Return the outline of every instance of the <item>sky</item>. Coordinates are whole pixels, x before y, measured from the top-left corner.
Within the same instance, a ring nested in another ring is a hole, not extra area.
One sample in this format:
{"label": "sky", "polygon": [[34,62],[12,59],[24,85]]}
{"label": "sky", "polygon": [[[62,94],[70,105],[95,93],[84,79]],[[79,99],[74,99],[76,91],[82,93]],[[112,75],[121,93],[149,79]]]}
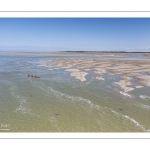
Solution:
{"label": "sky", "polygon": [[48,51],[118,51],[141,52],[150,52],[150,18],[0,18],[0,51],[43,51],[41,52]]}

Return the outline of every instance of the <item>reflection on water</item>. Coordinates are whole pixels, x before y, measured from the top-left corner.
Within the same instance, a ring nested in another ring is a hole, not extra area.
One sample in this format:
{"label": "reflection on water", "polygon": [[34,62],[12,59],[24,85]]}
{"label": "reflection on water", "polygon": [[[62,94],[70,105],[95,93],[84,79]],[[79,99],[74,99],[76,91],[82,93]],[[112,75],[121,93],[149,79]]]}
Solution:
{"label": "reflection on water", "polygon": [[[149,130],[150,122],[150,99],[149,88],[137,89],[130,92],[135,97],[132,99],[128,99],[120,94],[117,85],[114,84],[110,78],[114,78],[114,80],[118,80],[118,75],[110,76],[104,74],[105,81],[100,81],[95,79],[95,75],[93,72],[89,71],[85,81],[81,82],[70,76],[70,73],[65,71],[65,68],[49,70],[49,66],[45,61],[45,66],[39,66],[41,60],[46,60],[49,58],[57,58],[57,56],[45,55],[1,55],[0,58],[0,129],[1,132],[144,132]],[[41,77],[40,79],[28,78],[28,74],[34,74]]]}

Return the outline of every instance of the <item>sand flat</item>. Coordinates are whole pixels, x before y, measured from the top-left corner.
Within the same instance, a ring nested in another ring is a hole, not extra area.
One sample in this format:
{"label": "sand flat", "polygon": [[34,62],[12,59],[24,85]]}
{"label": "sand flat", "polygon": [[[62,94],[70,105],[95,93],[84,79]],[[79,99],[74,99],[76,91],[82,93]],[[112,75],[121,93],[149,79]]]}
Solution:
{"label": "sand flat", "polygon": [[121,76],[121,78],[125,80],[130,81],[134,78],[126,76]]}
{"label": "sand flat", "polygon": [[143,86],[150,87],[150,82],[148,82],[145,80],[139,80],[138,83]]}
{"label": "sand flat", "polygon": [[120,80],[119,82],[113,82],[118,85],[126,92],[128,92],[134,90],[134,88],[130,87],[128,87],[128,85],[132,85],[132,83],[128,81],[124,80]]}
{"label": "sand flat", "polygon": [[99,76],[97,76],[96,79],[101,80],[105,80],[103,77]]}
{"label": "sand flat", "polygon": [[[101,76],[104,74],[109,74],[116,75],[116,74],[122,78],[122,80],[115,82],[117,85],[121,87],[124,91],[124,92],[128,92],[135,89],[133,88],[135,86],[133,82],[132,81],[131,83],[132,79],[137,79],[136,83],[140,84],[134,88],[140,88],[146,86],[150,87],[150,59],[136,58],[114,58],[116,57],[106,58],[81,58],[74,57],[76,58],[55,58],[50,60],[44,61],[41,62],[41,65],[46,64],[47,68],[48,66],[48,61],[51,66],[59,68],[64,68],[65,70],[66,71],[71,72],[70,76],[72,76],[81,81],[86,81],[85,77],[88,73],[84,71],[91,71],[97,75],[95,78],[98,80],[104,80],[106,79]],[[90,53],[85,53],[89,56],[94,56],[94,55]],[[123,56],[129,56],[127,55],[121,54],[117,54],[118,56],[122,55]],[[67,56],[68,53],[62,53]],[[142,72],[148,73],[146,74],[142,74]],[[109,79],[116,80],[112,78],[111,78]],[[78,57],[77,53],[75,53]],[[79,71],[81,70],[85,70],[83,71]],[[81,55],[83,54],[82,52]]]}
{"label": "sand flat", "polygon": [[77,69],[67,69],[64,71],[75,72],[79,72],[81,70]]}
{"label": "sand flat", "polygon": [[74,76],[76,80],[77,79],[81,81],[86,81],[86,80],[85,76],[89,73],[83,72],[73,72],[69,75],[72,76]]}
{"label": "sand flat", "polygon": [[134,86],[137,88],[143,88],[143,86]]}

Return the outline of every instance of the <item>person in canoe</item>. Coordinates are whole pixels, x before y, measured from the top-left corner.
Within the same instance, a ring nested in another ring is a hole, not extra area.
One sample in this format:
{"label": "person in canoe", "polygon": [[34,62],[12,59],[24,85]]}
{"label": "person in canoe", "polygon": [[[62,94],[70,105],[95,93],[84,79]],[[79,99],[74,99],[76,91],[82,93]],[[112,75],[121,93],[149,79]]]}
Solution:
{"label": "person in canoe", "polygon": [[28,77],[35,78],[41,78],[39,76],[33,75],[29,75],[28,73]]}

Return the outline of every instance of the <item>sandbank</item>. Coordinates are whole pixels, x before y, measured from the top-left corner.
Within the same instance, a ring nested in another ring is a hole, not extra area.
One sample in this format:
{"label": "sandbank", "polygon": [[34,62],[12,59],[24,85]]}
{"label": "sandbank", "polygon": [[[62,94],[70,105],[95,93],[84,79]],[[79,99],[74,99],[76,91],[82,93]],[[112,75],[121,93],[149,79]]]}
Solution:
{"label": "sandbank", "polygon": [[103,77],[99,76],[97,76],[96,79],[101,80],[105,80]]}
{"label": "sandbank", "polygon": [[89,73],[83,72],[73,72],[69,75],[72,76],[74,76],[76,80],[77,79],[81,81],[86,81],[86,80],[85,76]]}
{"label": "sandbank", "polygon": [[132,85],[131,82],[125,80],[121,80],[118,82],[113,82],[118,85],[126,92],[128,92],[134,90],[134,88],[130,87],[128,87],[128,85]]}
{"label": "sandbank", "polygon": [[79,69],[66,69],[65,71],[73,72],[80,71]]}
{"label": "sandbank", "polygon": [[[132,54],[124,53],[119,53],[115,54],[109,53],[81,53],[75,53],[77,52],[72,53],[66,52],[67,53],[62,53],[65,55],[73,55],[80,56],[79,54],[86,56],[86,55],[91,56],[100,55],[105,56],[103,55],[112,56],[109,58],[86,58],[78,57],[80,58],[75,57],[71,58],[56,58],[44,61],[45,60],[41,61],[40,65],[43,66],[48,67],[48,62],[50,66],[51,66],[59,68],[65,68],[65,71],[71,72],[70,76],[72,76],[81,81],[86,81],[86,80],[85,76],[89,73],[83,71],[91,71],[97,75],[95,79],[102,80],[106,80],[101,76],[104,74],[114,75],[117,74],[120,76],[121,80],[114,83],[121,87],[124,91],[125,93],[134,90],[134,86],[136,88],[141,88],[145,86],[146,86],[150,87],[150,59],[148,58],[132,58],[116,57],[118,58],[113,57],[113,55],[124,56],[129,56]],[[135,86],[135,82],[137,82],[139,86]],[[60,51],[59,55],[60,54],[62,54]],[[116,79],[111,78],[114,80]],[[81,68],[82,71],[80,71]]]}

